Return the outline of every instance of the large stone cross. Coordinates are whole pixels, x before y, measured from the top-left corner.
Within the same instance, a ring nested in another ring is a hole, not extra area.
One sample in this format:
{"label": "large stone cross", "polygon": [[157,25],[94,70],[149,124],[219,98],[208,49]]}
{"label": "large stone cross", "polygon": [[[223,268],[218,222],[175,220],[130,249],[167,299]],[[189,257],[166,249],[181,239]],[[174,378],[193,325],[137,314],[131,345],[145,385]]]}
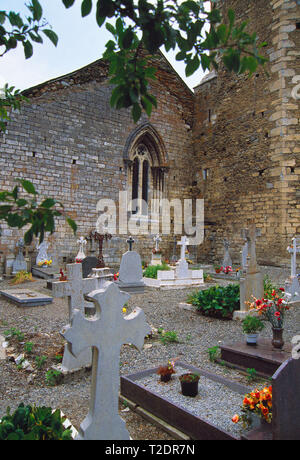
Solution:
{"label": "large stone cross", "polygon": [[145,336],[150,333],[150,328],[147,324],[144,312],[137,307],[130,315],[123,317],[122,308],[130,297],[127,293],[121,292],[115,283],[107,283],[103,289],[90,293],[89,297],[93,298],[96,309],[96,315],[91,319],[85,318],[79,311],[74,314],[71,324],[62,333],[63,337],[67,340],[72,353],[76,356],[88,347],[92,347],[93,352],[92,371],[92,383],[89,413],[81,425],[79,432],[79,439],[88,440],[126,440],[130,439],[125,423],[118,415],[118,400],[120,376],[119,372],[120,351],[122,344],[130,343],[141,350],[143,345]]}
{"label": "large stone cross", "polygon": [[186,248],[189,244],[189,241],[186,236],[182,236],[181,239],[181,241],[177,243],[177,244],[181,246],[181,254],[180,258],[181,260],[185,260],[185,256]]}
{"label": "large stone cross", "polygon": [[250,256],[249,269],[249,273],[255,273],[260,269],[258,269],[256,253],[256,239],[261,235],[260,231],[256,228],[255,224],[251,224],[249,227],[248,233],[248,237],[250,242]]}

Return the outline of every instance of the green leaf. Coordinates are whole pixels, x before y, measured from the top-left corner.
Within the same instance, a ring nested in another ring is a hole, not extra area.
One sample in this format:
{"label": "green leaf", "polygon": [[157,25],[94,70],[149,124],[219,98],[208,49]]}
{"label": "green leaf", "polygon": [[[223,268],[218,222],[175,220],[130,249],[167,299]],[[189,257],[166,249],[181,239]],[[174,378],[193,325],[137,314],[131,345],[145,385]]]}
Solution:
{"label": "green leaf", "polygon": [[43,32],[50,40],[56,47],[58,43],[58,37],[56,33],[53,30],[49,29],[44,29]]}
{"label": "green leaf", "polygon": [[33,55],[33,48],[31,42],[28,40],[24,42],[23,43],[25,58],[28,59]]}
{"label": "green leaf", "polygon": [[68,224],[71,228],[73,231],[75,235],[77,230],[77,225],[75,221],[68,217],[67,216],[66,220]]}
{"label": "green leaf", "polygon": [[131,47],[134,37],[134,33],[131,28],[130,28],[126,30],[122,39],[122,44],[124,49],[128,49]]}
{"label": "green leaf", "polygon": [[81,11],[82,17],[89,15],[92,9],[92,0],[83,0],[81,7]]}
{"label": "green leaf", "polygon": [[33,195],[37,195],[37,193],[33,184],[28,180],[22,179],[18,179],[18,180],[21,184],[26,192]]}
{"label": "green leaf", "polygon": [[47,208],[48,209],[52,207],[56,204],[56,200],[55,200],[51,198],[48,198],[46,199],[42,202],[40,206],[44,208]]}
{"label": "green leaf", "polygon": [[200,63],[200,61],[197,55],[187,63],[185,71],[186,77],[188,77],[192,75],[199,67]]}
{"label": "green leaf", "polygon": [[235,21],[235,14],[234,10],[230,9],[228,11],[228,16],[230,24],[230,28],[232,29]]}
{"label": "green leaf", "polygon": [[75,0],[62,0],[62,1],[66,8],[68,8],[72,6],[75,2]]}
{"label": "green leaf", "polygon": [[140,119],[142,111],[140,105],[138,103],[134,103],[132,109],[132,114],[133,120],[136,124],[139,119]]}
{"label": "green leaf", "polygon": [[37,21],[40,21],[42,17],[43,11],[41,6],[38,0],[32,0],[33,12],[33,19]]}

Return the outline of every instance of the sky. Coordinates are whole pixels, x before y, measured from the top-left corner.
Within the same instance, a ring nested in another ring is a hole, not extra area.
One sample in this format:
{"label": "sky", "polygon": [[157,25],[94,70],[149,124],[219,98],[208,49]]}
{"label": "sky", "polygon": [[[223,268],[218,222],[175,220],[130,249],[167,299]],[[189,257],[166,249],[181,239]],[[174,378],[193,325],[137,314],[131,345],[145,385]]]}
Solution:
{"label": "sky", "polygon": [[[0,61],[0,88],[6,83],[22,90],[69,73],[81,68],[100,58],[105,48],[105,43],[112,37],[104,26],[100,29],[96,23],[94,11],[87,17],[82,18],[80,10],[81,0],[76,0],[75,5],[67,10],[61,0],[40,0],[43,10],[43,14],[59,37],[59,42],[57,48],[45,37],[43,45],[34,44],[34,54],[29,60],[25,59],[22,45],[3,56]],[[186,79],[184,72],[184,64],[175,60],[175,53],[171,52],[166,56],[172,65],[181,77],[191,89],[199,84],[203,76],[201,69],[192,76]],[[1,0],[0,6],[1,10],[20,12],[22,17],[26,17],[28,10],[25,5],[26,0]]]}

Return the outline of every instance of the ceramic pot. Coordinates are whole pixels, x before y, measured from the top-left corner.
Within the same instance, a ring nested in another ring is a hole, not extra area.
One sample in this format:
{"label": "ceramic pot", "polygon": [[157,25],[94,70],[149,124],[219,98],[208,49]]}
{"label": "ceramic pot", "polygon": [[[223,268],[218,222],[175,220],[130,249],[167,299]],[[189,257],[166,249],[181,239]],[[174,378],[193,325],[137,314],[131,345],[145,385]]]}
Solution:
{"label": "ceramic pot", "polygon": [[251,334],[246,334],[246,341],[247,345],[252,346],[256,346],[257,344],[258,335],[257,333],[253,333]]}
{"label": "ceramic pot", "polygon": [[284,345],[283,334],[284,329],[282,328],[272,328],[273,332],[273,337],[272,344],[274,348],[278,349],[282,349]]}

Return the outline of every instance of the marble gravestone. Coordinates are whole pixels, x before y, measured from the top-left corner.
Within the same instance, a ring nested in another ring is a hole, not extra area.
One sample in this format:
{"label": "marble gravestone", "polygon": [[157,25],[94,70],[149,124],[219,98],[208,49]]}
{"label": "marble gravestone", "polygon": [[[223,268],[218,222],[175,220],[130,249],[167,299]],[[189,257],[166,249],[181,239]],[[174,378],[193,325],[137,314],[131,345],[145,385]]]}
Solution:
{"label": "marble gravestone", "polygon": [[92,273],[92,269],[97,267],[98,263],[98,258],[94,256],[88,256],[84,258],[81,263],[82,265],[82,270],[83,278],[87,278]]}
{"label": "marble gravestone", "polygon": [[132,246],[134,242],[131,236],[127,241],[129,245],[129,250],[122,257],[119,272],[119,277],[116,283],[121,290],[130,293],[144,293],[145,284],[143,280],[143,274],[141,257],[137,252],[132,250]]}
{"label": "marble gravestone", "polygon": [[37,245],[38,255],[37,253],[36,264],[38,266],[48,260],[49,260],[49,257],[47,251],[49,246],[47,242],[45,241],[41,242],[43,243]]}
{"label": "marble gravestone", "polygon": [[93,292],[88,295],[95,300],[96,314],[92,319],[86,319],[80,311],[75,312],[70,325],[62,331],[62,335],[68,342],[69,347],[74,356],[78,356],[86,349],[92,348],[93,355],[92,366],[92,381],[90,405],[88,414],[80,427],[77,439],[82,440],[126,440],[130,439],[125,423],[119,416],[118,404],[119,398],[120,372],[120,349],[123,344],[129,343],[141,350],[143,346],[145,336],[150,333],[151,329],[148,325],[143,311],[137,307],[130,315],[123,317],[122,308],[130,297],[127,293],[121,292],[115,283],[107,283],[102,289]]}
{"label": "marble gravestone", "polygon": [[246,302],[253,302],[254,298],[259,299],[263,298],[264,294],[264,289],[263,276],[261,272],[257,262],[256,251],[256,238],[260,236],[260,232],[253,223],[249,228],[247,235],[249,241],[249,245],[250,259],[248,268],[246,274],[245,278],[241,278],[240,283],[240,310],[234,312],[233,319],[244,319],[249,313],[249,307]]}
{"label": "marble gravestone", "polygon": [[86,257],[83,247],[86,246],[87,242],[87,240],[83,237],[81,236],[77,242],[79,245],[79,251],[75,259],[75,262],[79,263],[83,261]]}
{"label": "marble gravestone", "polygon": [[162,255],[159,246],[160,241],[161,243],[161,239],[159,234],[157,234],[154,238],[155,246],[154,250],[152,252],[152,256],[150,265],[161,265],[162,261]]}
{"label": "marble gravestone", "polygon": [[26,271],[27,273],[27,264],[24,257],[23,252],[25,245],[24,241],[21,237],[17,243],[16,246],[18,249],[18,253],[15,260],[14,261],[12,267],[12,274],[14,275],[21,271]]}
{"label": "marble gravestone", "polygon": [[224,242],[224,248],[225,252],[222,264],[224,268],[228,267],[228,266],[232,267],[232,260],[229,253],[229,249],[230,245],[229,241],[225,239]]}

